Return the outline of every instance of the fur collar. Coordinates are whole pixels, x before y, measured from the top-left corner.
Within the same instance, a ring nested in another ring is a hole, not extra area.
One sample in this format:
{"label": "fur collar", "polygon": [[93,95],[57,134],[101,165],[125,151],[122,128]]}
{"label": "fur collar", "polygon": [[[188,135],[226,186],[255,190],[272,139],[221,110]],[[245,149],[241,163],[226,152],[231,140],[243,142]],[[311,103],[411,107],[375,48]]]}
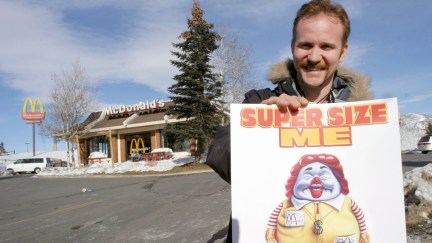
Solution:
{"label": "fur collar", "polygon": [[[353,101],[368,100],[372,98],[372,94],[370,90],[368,78],[364,75],[355,72],[343,66],[339,66],[337,70],[337,76],[348,82],[348,86],[350,91],[350,95],[348,101]],[[291,59],[286,60],[288,61],[283,61],[273,64],[270,68],[268,75],[268,79],[274,84],[280,83],[296,76],[296,71],[293,63]]]}

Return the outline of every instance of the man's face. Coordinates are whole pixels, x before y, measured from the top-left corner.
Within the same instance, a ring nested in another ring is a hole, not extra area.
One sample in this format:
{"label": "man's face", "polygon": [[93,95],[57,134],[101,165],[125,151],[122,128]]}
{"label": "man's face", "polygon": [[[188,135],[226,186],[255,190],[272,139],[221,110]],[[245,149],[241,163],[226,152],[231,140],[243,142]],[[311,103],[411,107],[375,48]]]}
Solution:
{"label": "man's face", "polygon": [[341,193],[341,189],[340,184],[330,168],[324,164],[318,162],[314,162],[304,167],[300,170],[296,181],[294,185],[293,191],[294,197],[304,200],[315,201],[324,201],[332,199],[337,197]]}
{"label": "man's face", "polygon": [[307,92],[307,89],[314,89],[321,88],[331,83],[338,64],[344,58],[348,48],[348,44],[343,44],[343,27],[339,19],[323,14],[307,17],[300,20],[297,26],[296,32],[296,36],[291,45],[295,67],[302,83],[301,87]]}

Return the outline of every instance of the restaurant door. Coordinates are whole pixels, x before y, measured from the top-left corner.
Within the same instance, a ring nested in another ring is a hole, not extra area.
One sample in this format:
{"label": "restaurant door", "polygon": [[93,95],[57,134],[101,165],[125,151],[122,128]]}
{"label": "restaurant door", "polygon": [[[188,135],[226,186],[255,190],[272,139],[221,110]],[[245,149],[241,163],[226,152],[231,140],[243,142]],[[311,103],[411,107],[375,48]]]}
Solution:
{"label": "restaurant door", "polygon": [[125,137],[126,145],[126,159],[129,160],[136,161],[143,160],[144,154],[149,153],[151,149],[151,134],[149,133],[143,133],[141,134],[126,135]]}

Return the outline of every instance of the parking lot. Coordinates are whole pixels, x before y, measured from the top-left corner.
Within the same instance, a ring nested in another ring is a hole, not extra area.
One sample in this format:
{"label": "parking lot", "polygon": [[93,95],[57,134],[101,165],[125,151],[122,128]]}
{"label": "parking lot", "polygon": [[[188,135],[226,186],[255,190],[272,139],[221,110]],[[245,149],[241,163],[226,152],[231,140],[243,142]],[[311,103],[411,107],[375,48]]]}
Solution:
{"label": "parking lot", "polygon": [[224,182],[213,172],[184,175],[160,176],[110,177],[51,178],[40,178],[29,175],[21,175],[1,178],[0,194],[8,196],[2,196],[0,202],[0,242],[223,242],[230,213],[230,186]]}

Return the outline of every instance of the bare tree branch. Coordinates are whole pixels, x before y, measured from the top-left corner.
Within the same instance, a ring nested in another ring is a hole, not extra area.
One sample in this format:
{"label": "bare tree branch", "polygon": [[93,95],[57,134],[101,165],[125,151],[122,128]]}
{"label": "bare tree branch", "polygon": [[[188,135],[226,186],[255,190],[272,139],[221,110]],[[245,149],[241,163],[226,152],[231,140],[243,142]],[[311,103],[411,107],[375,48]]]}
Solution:
{"label": "bare tree branch", "polygon": [[[80,129],[80,125],[95,107],[95,97],[93,92],[92,92],[87,73],[77,60],[72,65],[72,69],[68,71],[63,69],[60,74],[52,74],[51,79],[53,83],[47,108],[47,116],[41,127],[42,134],[66,141],[68,153],[70,148],[69,144]],[[67,165],[69,166],[69,156]]]}
{"label": "bare tree branch", "polygon": [[258,87],[258,82],[251,79],[253,71],[253,65],[250,59],[250,49],[242,46],[239,43],[237,35],[234,33],[227,33],[227,31],[221,29],[219,33],[222,37],[219,44],[219,48],[213,54],[213,60],[214,71],[223,84],[223,99],[228,110],[230,103],[240,103],[243,101],[245,92]]}

